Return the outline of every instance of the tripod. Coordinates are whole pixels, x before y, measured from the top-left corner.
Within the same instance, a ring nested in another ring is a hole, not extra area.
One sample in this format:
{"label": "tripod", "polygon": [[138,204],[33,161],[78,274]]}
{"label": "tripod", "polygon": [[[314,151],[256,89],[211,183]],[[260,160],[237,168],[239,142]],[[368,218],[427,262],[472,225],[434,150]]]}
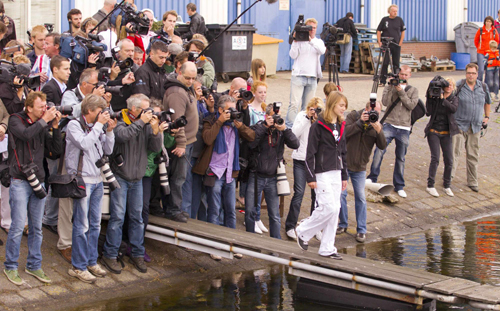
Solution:
{"label": "tripod", "polygon": [[380,76],[379,72],[381,69],[381,58],[383,63],[384,60],[385,62],[386,57],[389,57],[389,65],[391,69],[392,75],[397,74],[395,71],[392,60],[392,55],[389,47],[391,43],[392,44],[399,46],[399,45],[392,41],[394,39],[390,37],[383,37],[381,38],[382,42],[382,46],[380,48],[380,52],[378,58],[377,65],[375,69],[373,80],[374,82],[372,88],[372,93],[377,93],[378,85],[380,80]]}
{"label": "tripod", "polygon": [[326,57],[328,57],[329,61],[328,72],[329,70],[329,82],[332,82],[340,88],[340,82],[338,72],[337,58],[334,49],[335,45],[333,44],[327,44],[327,52]]}

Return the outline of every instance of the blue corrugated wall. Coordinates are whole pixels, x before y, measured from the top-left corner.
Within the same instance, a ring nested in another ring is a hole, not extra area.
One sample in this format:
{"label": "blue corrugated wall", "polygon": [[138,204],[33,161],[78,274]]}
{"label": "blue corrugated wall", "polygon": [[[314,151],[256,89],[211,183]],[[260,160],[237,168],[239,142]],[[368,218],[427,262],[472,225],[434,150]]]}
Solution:
{"label": "blue corrugated wall", "polygon": [[[446,41],[447,36],[446,21],[446,15],[447,0],[397,0],[393,0],[393,3],[399,6],[399,10],[398,14],[404,20],[407,30],[405,33],[405,41]],[[449,1],[458,1],[456,0],[448,0]]]}
{"label": "blue corrugated wall", "polygon": [[69,29],[69,24],[67,18],[67,14],[71,9],[75,7],[75,0],[64,0],[62,1],[61,2],[61,32],[65,31]]}
{"label": "blue corrugated wall", "polygon": [[[355,0],[339,1],[327,0],[325,3],[325,20],[331,24],[333,24],[341,18],[345,16],[347,12],[352,12],[354,15],[354,23],[366,23],[360,20],[361,16],[360,17],[361,7],[361,0]],[[365,21],[366,19],[366,12],[365,14]]]}
{"label": "blue corrugated wall", "polygon": [[[485,17],[492,16],[495,20],[497,17],[497,13],[500,8],[500,2],[497,0],[468,0],[468,21],[479,22],[483,22]],[[451,0],[449,1],[455,1]]]}

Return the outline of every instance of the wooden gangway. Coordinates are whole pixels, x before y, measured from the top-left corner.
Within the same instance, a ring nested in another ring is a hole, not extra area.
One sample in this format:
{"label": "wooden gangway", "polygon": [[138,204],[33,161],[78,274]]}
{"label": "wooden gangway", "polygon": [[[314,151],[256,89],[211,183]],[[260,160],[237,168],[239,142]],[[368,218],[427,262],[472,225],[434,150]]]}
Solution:
{"label": "wooden gangway", "polygon": [[464,279],[445,276],[411,268],[398,266],[391,264],[343,254],[343,260],[336,260],[319,256],[317,248],[310,246],[307,252],[300,249],[295,242],[281,240],[215,225],[200,221],[190,219],[187,223],[181,223],[158,217],[150,216],[146,237],[168,243],[232,259],[234,253],[240,253],[244,255],[266,260],[288,266],[291,274],[338,286],[418,305],[422,305],[425,300],[431,299],[452,304],[468,304],[473,307],[488,310],[500,310],[500,286],[484,285]]}

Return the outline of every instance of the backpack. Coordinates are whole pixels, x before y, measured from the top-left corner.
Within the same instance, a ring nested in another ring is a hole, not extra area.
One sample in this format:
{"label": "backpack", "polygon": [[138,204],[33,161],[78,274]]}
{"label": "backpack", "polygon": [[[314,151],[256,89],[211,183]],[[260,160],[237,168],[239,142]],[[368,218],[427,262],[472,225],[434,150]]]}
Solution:
{"label": "backpack", "polygon": [[420,119],[426,115],[426,110],[424,102],[419,98],[417,104],[411,113],[411,125],[413,126],[416,121]]}
{"label": "backpack", "polygon": [[[461,89],[465,86],[466,82],[465,78],[461,84],[457,86],[457,88],[455,92],[455,96],[457,96],[457,98],[461,90]],[[488,92],[486,90],[486,84],[482,82],[482,87],[483,91],[487,94]]]}

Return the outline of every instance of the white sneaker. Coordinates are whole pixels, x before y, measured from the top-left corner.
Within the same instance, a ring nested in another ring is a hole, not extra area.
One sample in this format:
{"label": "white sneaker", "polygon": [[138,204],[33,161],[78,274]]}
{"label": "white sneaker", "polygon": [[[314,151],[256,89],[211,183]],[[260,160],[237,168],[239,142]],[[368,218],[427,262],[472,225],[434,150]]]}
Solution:
{"label": "white sneaker", "polygon": [[436,188],[432,187],[433,188],[426,188],[426,191],[431,195],[435,197],[439,197],[439,193],[437,192]]}
{"label": "white sneaker", "polygon": [[320,232],[317,232],[315,236],[318,241],[321,241],[322,239],[322,231],[318,231]]}
{"label": "white sneaker", "polygon": [[76,269],[73,267],[68,270],[68,274],[73,277],[77,278],[83,282],[88,283],[93,283],[98,279],[93,275],[87,270],[84,271]]}
{"label": "white sneaker", "polygon": [[398,195],[403,198],[406,198],[407,196],[406,192],[404,190],[401,190],[397,191]]}
{"label": "white sneaker", "polygon": [[221,261],[222,259],[222,257],[214,254],[210,254],[210,256],[213,260],[217,261]]}
{"label": "white sneaker", "polygon": [[255,224],[255,230],[254,228],[255,233],[262,234],[264,233],[262,231],[257,224],[257,221]]}
{"label": "white sneaker", "polygon": [[268,230],[264,225],[261,220],[260,220],[256,222],[256,225],[259,227],[261,231],[267,233],[268,231]]}
{"label": "white sneaker", "polygon": [[453,197],[454,195],[454,194],[451,189],[452,188],[445,188],[444,191],[448,196]]}
{"label": "white sneaker", "polygon": [[297,238],[296,233],[295,235],[295,230],[293,229],[289,230],[286,233],[289,238],[296,240]]}

